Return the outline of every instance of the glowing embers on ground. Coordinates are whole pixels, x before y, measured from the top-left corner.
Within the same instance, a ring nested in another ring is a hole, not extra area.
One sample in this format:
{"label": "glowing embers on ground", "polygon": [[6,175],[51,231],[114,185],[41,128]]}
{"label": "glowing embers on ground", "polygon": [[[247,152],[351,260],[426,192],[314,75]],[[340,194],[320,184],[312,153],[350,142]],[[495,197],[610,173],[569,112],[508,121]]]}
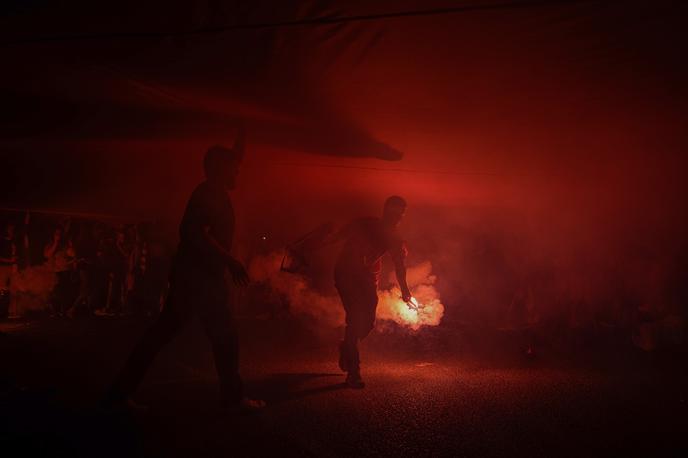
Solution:
{"label": "glowing embers on ground", "polygon": [[416,330],[424,326],[439,326],[444,313],[444,307],[440,300],[439,294],[434,286],[436,278],[431,272],[431,263],[427,262],[408,269],[408,282],[413,294],[412,303],[408,304],[401,299],[401,292],[397,287],[380,292],[380,299],[377,312],[378,319],[393,321],[403,326]]}

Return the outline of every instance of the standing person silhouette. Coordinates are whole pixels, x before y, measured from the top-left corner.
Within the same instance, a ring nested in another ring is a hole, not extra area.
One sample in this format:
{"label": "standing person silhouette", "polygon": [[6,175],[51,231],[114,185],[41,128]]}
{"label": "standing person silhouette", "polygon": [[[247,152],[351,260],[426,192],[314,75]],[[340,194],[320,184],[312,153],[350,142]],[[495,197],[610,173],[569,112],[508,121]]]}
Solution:
{"label": "standing person silhouette", "polygon": [[242,128],[234,147],[230,149],[220,146],[211,147],[205,155],[204,164],[206,180],[195,189],[189,200],[180,227],[180,241],[170,274],[170,289],[168,298],[158,319],[138,343],[105,399],[105,405],[109,407],[137,407],[130,397],[135,391],[158,352],[169,342],[194,315],[198,317],[211,344],[220,384],[221,405],[231,409],[252,410],[264,407],[264,402],[246,398],[243,393],[242,382],[239,372],[239,355],[238,338],[225,280],[225,271],[228,270],[237,286],[246,286],[250,281],[242,264],[231,255],[232,242],[235,226],[234,211],[227,192],[234,189],[244,150],[245,134]]}
{"label": "standing person silhouette", "polygon": [[346,325],[344,339],[340,347],[339,367],[347,374],[346,382],[349,387],[359,389],[365,386],[361,377],[358,342],[367,336],[374,327],[378,300],[377,291],[381,269],[381,259],[386,253],[390,254],[394,263],[396,276],[401,290],[402,300],[408,303],[411,299],[411,293],[407,283],[405,261],[407,251],[397,229],[404,216],[407,204],[403,197],[391,196],[384,203],[382,218],[369,217],[356,219],[336,234],[331,242],[344,241],[344,245],[337,260],[335,271],[335,283],[346,313]]}

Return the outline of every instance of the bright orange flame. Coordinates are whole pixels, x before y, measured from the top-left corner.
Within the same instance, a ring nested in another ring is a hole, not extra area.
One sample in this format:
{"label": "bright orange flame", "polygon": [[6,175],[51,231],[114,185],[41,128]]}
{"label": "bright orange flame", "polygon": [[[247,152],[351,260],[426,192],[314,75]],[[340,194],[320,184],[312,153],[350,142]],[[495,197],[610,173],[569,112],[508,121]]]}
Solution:
{"label": "bright orange flame", "polygon": [[444,306],[440,302],[438,293],[432,285],[419,285],[414,288],[414,296],[412,300],[418,307],[413,306],[411,307],[401,299],[401,294],[399,288],[394,288],[390,291],[383,291],[380,296],[380,304],[378,308],[378,318],[394,321],[399,324],[410,328],[414,330],[418,330],[423,326],[436,326],[440,324],[444,311]]}

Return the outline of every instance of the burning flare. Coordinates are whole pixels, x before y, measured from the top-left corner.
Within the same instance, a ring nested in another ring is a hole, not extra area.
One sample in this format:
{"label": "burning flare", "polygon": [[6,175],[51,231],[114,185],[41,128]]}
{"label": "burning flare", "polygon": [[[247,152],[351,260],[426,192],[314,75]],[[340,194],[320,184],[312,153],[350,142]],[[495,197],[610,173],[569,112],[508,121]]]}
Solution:
{"label": "burning flare", "polygon": [[439,325],[444,314],[444,307],[434,286],[436,279],[431,273],[432,267],[429,261],[408,269],[408,281],[414,296],[408,304],[401,299],[401,291],[396,287],[379,293],[379,303],[377,313],[378,319],[393,321],[403,326],[416,330],[424,326],[435,326]]}

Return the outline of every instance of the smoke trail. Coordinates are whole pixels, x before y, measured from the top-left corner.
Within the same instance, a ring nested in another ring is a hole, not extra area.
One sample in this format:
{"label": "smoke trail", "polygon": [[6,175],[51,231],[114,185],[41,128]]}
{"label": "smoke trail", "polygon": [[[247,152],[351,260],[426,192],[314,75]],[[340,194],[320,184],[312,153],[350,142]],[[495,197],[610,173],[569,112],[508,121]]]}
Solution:
{"label": "smoke trail", "polygon": [[[292,315],[316,319],[321,326],[337,327],[344,324],[344,310],[338,297],[325,295],[311,288],[306,278],[300,275],[281,271],[280,268],[284,253],[280,251],[254,258],[249,267],[251,278],[268,286],[275,292],[288,300]],[[412,310],[402,301],[398,286],[379,292],[380,301],[377,312],[378,319],[392,321],[410,329],[417,330],[424,326],[438,326],[444,313],[444,307],[434,286],[436,278],[432,273],[432,266],[429,261],[408,269],[407,277],[409,285],[416,299],[421,306],[418,311]]]}
{"label": "smoke trail", "polygon": [[303,276],[282,271],[280,268],[285,252],[280,251],[256,257],[250,262],[249,271],[252,280],[265,284],[278,294],[287,299],[291,313],[297,316],[317,319],[319,323],[331,327],[338,327],[344,323],[344,312],[338,298],[334,296],[325,296],[314,290],[309,286],[307,280]]}

